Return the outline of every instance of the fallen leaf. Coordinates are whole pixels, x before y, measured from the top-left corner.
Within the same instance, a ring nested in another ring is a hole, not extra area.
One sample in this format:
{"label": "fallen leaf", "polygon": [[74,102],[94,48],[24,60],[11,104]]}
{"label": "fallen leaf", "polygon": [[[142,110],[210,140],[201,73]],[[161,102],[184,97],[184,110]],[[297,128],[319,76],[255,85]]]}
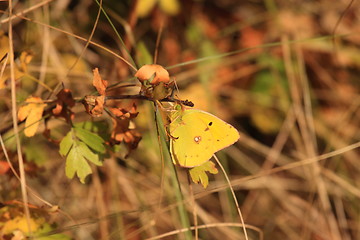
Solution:
{"label": "fallen leaf", "polygon": [[25,128],[24,132],[27,137],[31,137],[34,136],[38,128],[44,109],[47,106],[43,102],[41,98],[35,97],[30,97],[25,101],[27,104],[19,108],[18,114],[18,118],[21,122],[22,121],[26,119],[25,124]]}

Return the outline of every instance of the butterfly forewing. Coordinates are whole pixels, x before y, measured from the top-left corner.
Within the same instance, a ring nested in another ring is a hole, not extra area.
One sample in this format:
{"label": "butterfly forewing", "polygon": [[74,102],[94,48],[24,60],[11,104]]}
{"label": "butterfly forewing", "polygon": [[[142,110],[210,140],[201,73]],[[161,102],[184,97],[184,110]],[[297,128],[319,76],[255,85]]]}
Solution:
{"label": "butterfly forewing", "polygon": [[170,150],[174,162],[184,167],[193,167],[198,166],[209,160],[214,153],[232,144],[238,140],[239,136],[238,131],[233,127],[215,116],[203,111],[191,109],[193,110],[184,110],[181,115],[175,119],[172,119],[170,126],[170,133],[172,137],[170,145]]}
{"label": "butterfly forewing", "polygon": [[214,147],[214,153],[235,143],[239,138],[240,137],[238,132],[233,126],[229,124],[217,117],[213,115],[206,112],[200,111],[197,115],[202,121],[206,123],[212,136],[212,143]]}

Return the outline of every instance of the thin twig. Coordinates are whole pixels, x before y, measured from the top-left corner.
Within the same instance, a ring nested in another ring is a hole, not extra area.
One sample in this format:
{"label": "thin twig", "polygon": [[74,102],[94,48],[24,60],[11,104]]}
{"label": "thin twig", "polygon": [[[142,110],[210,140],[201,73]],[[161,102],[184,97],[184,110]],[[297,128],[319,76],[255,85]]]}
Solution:
{"label": "thin twig", "polygon": [[[130,99],[134,99],[145,100],[149,101],[156,102],[157,100],[147,96],[137,94],[135,95],[124,95],[110,96],[106,96],[106,100],[113,100]],[[193,107],[194,105],[191,101],[187,100],[181,100],[170,97],[167,97],[165,98],[157,101],[162,102],[174,102],[179,103],[186,106]]]}
{"label": "thin twig", "polygon": [[20,181],[21,187],[22,197],[24,204],[24,209],[27,225],[28,231],[32,236],[32,230],[30,226],[30,213],[28,205],[28,198],[26,186],[26,179],[24,167],[24,161],[22,155],[21,148],[21,144],[19,135],[19,131],[17,123],[17,117],[16,94],[15,70],[14,56],[13,41],[12,20],[11,15],[12,17],[12,0],[9,0],[9,16],[10,16],[8,24],[9,50],[10,69],[11,89],[12,116],[13,126],[16,144],[17,150],[18,159],[20,176]]}

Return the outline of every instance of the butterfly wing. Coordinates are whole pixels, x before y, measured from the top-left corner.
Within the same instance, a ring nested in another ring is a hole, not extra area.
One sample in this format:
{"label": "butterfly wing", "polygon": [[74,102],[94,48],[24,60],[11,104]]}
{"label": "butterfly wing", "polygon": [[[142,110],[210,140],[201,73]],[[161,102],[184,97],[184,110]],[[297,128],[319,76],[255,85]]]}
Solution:
{"label": "butterfly wing", "polygon": [[193,167],[198,166],[209,160],[214,153],[232,144],[238,140],[239,135],[236,129],[230,125],[215,116],[203,111],[191,109],[192,110],[185,110],[178,119],[173,119],[170,125],[170,132],[172,136],[170,144],[170,150],[174,162],[184,167]]}
{"label": "butterfly wing", "polygon": [[196,110],[196,117],[200,119],[204,122],[205,122],[209,129],[208,131],[211,133],[212,137],[212,142],[214,150],[214,153],[231,145],[235,143],[240,137],[239,133],[233,126],[229,124],[217,117],[209,113],[200,110]]}
{"label": "butterfly wing", "polygon": [[184,167],[191,167],[198,166],[210,159],[214,151],[213,147],[211,143],[212,139],[210,132],[206,131],[205,132],[206,126],[201,119],[195,117],[191,114],[184,113],[180,121],[176,124],[172,126],[170,124],[170,130],[172,137],[170,145],[170,151],[172,155],[174,163],[176,163]]}

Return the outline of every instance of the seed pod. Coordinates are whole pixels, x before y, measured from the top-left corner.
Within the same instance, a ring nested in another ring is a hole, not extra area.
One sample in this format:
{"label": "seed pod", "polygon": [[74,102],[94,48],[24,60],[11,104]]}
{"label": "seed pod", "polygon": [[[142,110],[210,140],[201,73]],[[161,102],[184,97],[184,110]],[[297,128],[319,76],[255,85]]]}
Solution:
{"label": "seed pod", "polygon": [[170,80],[169,74],[167,70],[160,65],[154,64],[148,64],[143,66],[136,72],[135,77],[137,77],[139,81],[143,82],[145,81],[149,81],[149,84],[154,85],[155,85],[161,82],[166,83],[168,83]]}

